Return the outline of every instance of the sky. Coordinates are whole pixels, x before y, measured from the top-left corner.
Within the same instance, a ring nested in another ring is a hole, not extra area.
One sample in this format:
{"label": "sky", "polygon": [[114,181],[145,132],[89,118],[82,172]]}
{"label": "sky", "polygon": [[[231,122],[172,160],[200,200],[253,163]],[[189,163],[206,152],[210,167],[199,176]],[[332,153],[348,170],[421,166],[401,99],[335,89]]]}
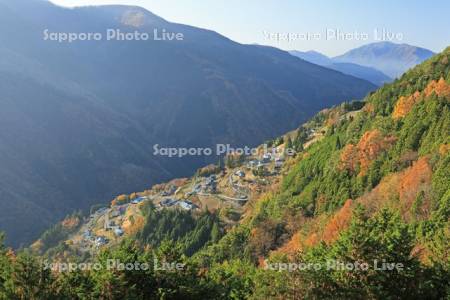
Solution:
{"label": "sky", "polygon": [[450,19],[448,15],[450,8],[450,1],[446,0],[425,1],[413,0],[380,0],[374,1],[348,0],[335,1],[331,0],[165,0],[50,0],[56,4],[69,7],[87,5],[118,4],[138,5],[169,21],[213,30],[240,43],[268,45],[287,50],[298,50],[302,51],[315,50],[330,56],[340,55],[353,48],[373,42],[382,41],[391,41],[397,43],[405,43],[426,48],[438,52],[450,45]]}

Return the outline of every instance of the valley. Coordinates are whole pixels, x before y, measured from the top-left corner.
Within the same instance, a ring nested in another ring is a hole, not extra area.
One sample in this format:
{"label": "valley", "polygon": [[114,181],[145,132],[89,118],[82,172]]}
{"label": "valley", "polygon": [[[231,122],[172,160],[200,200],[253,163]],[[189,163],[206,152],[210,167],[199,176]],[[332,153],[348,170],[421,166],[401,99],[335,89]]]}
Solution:
{"label": "valley", "polygon": [[[302,61],[281,50],[271,47],[241,44],[212,31],[167,21],[140,7],[116,5],[67,9],[46,1],[30,0],[0,0],[0,38],[12,36],[1,40],[0,54],[3,58],[0,68],[0,127],[0,164],[5,167],[0,172],[0,190],[4,192],[0,202],[0,228],[7,233],[7,243],[19,249],[33,241],[47,228],[71,212],[78,210],[89,211],[91,206],[121,193],[130,193],[170,179],[189,176],[198,168],[218,161],[218,156],[185,156],[178,159],[152,154],[152,148],[155,144],[179,148],[213,148],[218,144],[229,144],[233,147],[253,147],[293,129],[323,108],[345,101],[361,98],[376,87],[369,82]],[[105,33],[108,28],[124,34],[145,33],[151,37],[146,41],[93,39],[61,42],[45,39],[45,29],[49,33]],[[152,40],[153,30],[183,34],[183,40]],[[18,28],[14,35],[10,34],[10,28]],[[32,211],[39,211],[39,219]]]}
{"label": "valley", "polygon": [[[407,7],[391,0],[380,3],[282,1],[188,2],[116,0],[122,4],[103,5],[105,0],[0,0],[0,300],[221,300],[380,299],[395,300],[450,299],[450,51],[448,31],[450,3],[440,0],[435,3],[408,3]],[[367,35],[373,27],[374,38]]]}
{"label": "valley", "polygon": [[[239,294],[239,299],[293,299],[299,294],[304,298],[347,298],[357,295],[377,299],[384,294],[413,297],[420,294],[432,299],[447,295],[449,223],[450,106],[449,49],[407,72],[403,79],[383,87],[361,101],[346,102],[321,111],[301,126],[258,147],[254,155],[229,154],[221,162],[200,168],[193,177],[176,179],[152,186],[147,190],[118,196],[107,206],[92,208],[90,215],[72,214],[43,234],[30,248],[35,265],[42,261],[57,262],[52,278],[67,280],[81,277],[87,280],[109,281],[95,276],[114,276],[115,280],[130,282],[135,275],[160,281],[154,285],[197,297],[211,293],[213,300],[223,293],[229,296]],[[146,272],[103,269],[76,273],[61,271],[58,266],[72,263],[105,265],[111,260],[129,264],[178,263],[185,266],[176,271],[161,271],[158,264]],[[159,293],[151,288],[132,292],[143,297]],[[120,292],[125,294],[133,289],[116,285]],[[294,155],[287,155],[287,149],[295,149]]]}
{"label": "valley", "polygon": [[[37,240],[30,248],[42,255],[53,253],[52,247],[64,245],[66,255],[78,255],[82,257],[92,257],[99,253],[103,247],[117,247],[124,239],[133,238],[137,232],[141,231],[146,221],[145,211],[150,207],[159,210],[182,210],[187,211],[198,218],[205,211],[212,213],[219,213],[221,226],[227,232],[240,223],[260,196],[279,185],[282,177],[285,172],[285,164],[293,162],[295,155],[295,149],[286,149],[286,142],[274,147],[269,147],[265,144],[246,152],[236,148],[232,149],[228,147],[226,152],[231,154],[225,160],[230,159],[231,163],[221,168],[216,165],[210,165],[198,170],[194,177],[174,179],[166,183],[156,185],[149,189],[144,191],[116,197],[109,206],[99,206],[87,216],[80,216],[75,229],[63,239],[52,242],[53,246],[43,244],[43,240]],[[320,128],[313,129],[309,123],[310,130],[304,145],[305,148],[321,139]],[[61,224],[68,223],[72,216],[68,216]],[[287,140],[296,134],[293,132],[286,135]],[[65,258],[57,256],[60,260]]]}

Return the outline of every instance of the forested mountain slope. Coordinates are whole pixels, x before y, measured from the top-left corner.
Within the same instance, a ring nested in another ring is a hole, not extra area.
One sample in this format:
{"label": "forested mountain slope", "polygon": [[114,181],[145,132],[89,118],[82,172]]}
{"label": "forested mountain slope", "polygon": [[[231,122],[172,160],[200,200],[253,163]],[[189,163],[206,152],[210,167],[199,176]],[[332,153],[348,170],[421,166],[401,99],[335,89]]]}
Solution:
{"label": "forested mountain slope", "polygon": [[[35,0],[0,0],[0,166],[0,228],[8,233],[8,242],[17,247],[36,238],[42,230],[75,209],[88,210],[92,204],[111,199],[117,194],[142,189],[148,185],[190,174],[202,165],[217,161],[217,157],[188,157],[177,159],[153,155],[153,145],[158,144],[164,147],[211,147],[218,143],[255,145],[294,128],[321,109],[347,100],[364,97],[374,86],[368,82],[305,62],[275,48],[240,44],[209,30],[169,22],[142,8],[131,6],[95,6],[70,9],[56,6],[47,1]],[[101,39],[68,41],[56,40],[51,36],[69,34],[100,33]],[[117,30],[123,34],[146,33],[149,40],[107,39],[107,30]],[[154,29],[160,39],[163,31],[184,36],[182,40],[154,40]]]}
{"label": "forested mountain slope", "polygon": [[[406,73],[401,78],[369,95],[364,102],[348,103],[323,111],[295,132],[287,134],[280,142],[297,150],[295,157],[287,159],[280,174],[282,179],[261,196],[248,201],[243,218],[216,243],[207,243],[195,253],[187,253],[181,241],[167,241],[151,247],[131,236],[118,246],[106,249],[91,260],[105,265],[110,257],[127,262],[152,262],[154,258],[186,263],[181,271],[163,272],[152,267],[147,272],[116,270],[84,271],[56,274],[39,272],[39,260],[26,253],[14,253],[4,250],[0,260],[4,285],[0,292],[7,296],[28,293],[41,297],[51,295],[73,298],[103,297],[109,299],[129,297],[140,299],[158,298],[221,299],[446,299],[450,292],[448,281],[450,269],[448,247],[450,239],[450,47]],[[20,280],[28,267],[36,271],[26,283]],[[254,172],[267,181],[271,175],[264,172]]]}

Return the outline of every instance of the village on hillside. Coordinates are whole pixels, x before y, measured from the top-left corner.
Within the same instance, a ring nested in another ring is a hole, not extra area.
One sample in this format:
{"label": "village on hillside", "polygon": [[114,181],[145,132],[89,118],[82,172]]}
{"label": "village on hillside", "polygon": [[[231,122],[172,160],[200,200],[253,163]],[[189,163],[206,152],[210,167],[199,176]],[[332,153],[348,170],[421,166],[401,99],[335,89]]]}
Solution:
{"label": "village on hillside", "polygon": [[[257,155],[246,156],[242,155],[230,155],[226,157],[224,166],[210,165],[199,169],[194,177],[174,179],[168,182],[154,185],[151,189],[141,192],[117,196],[109,206],[100,206],[92,211],[63,242],[68,249],[79,254],[93,255],[104,247],[118,244],[126,237],[134,235],[142,229],[146,221],[143,208],[147,205],[151,205],[157,210],[182,210],[197,216],[206,210],[210,212],[220,212],[220,219],[225,230],[230,229],[244,218],[248,207],[252,205],[262,194],[274,189],[279,183],[283,174],[285,166],[300,158],[291,152],[286,150],[286,139],[291,140],[299,132],[293,131],[280,138],[278,145],[271,145],[269,152],[266,144],[257,148]],[[325,128],[316,128],[310,125],[302,127],[306,137],[302,147],[306,148],[322,138]],[[34,244],[34,249],[38,248],[39,241]]]}

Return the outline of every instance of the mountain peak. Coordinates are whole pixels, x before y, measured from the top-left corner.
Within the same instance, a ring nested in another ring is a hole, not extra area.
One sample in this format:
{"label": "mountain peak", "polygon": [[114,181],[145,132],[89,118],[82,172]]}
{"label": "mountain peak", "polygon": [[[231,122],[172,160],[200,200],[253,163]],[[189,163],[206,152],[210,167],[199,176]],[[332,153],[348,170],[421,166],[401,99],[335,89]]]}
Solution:
{"label": "mountain peak", "polygon": [[88,9],[91,10],[93,9],[101,11],[108,15],[123,25],[130,26],[138,28],[148,26],[155,26],[168,23],[167,21],[160,17],[154,14],[148,10],[139,6],[127,5],[102,5],[98,6],[77,7],[76,9],[84,10]]}
{"label": "mountain peak", "polygon": [[155,15],[151,15],[152,18],[149,18],[149,12],[145,10],[141,9],[132,7],[126,10],[125,10],[120,21],[124,25],[126,25],[134,27],[141,27],[143,26],[150,21],[152,23],[154,20]]}
{"label": "mountain peak", "polygon": [[401,75],[407,70],[434,55],[434,52],[427,49],[410,45],[405,43],[401,44],[386,41],[369,44],[353,49],[339,56],[333,58],[334,61],[344,63],[353,63],[368,67],[376,68],[393,78],[399,77]]}

